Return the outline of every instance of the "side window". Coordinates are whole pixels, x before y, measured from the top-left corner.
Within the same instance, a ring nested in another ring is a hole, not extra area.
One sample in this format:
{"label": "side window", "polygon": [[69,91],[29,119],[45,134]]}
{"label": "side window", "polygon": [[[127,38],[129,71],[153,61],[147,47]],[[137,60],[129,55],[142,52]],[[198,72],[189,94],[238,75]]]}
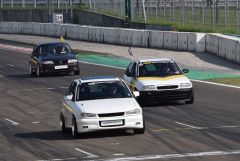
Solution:
{"label": "side window", "polygon": [[36,52],[37,45],[35,45],[31,54],[31,56],[34,56],[35,50]]}
{"label": "side window", "polygon": [[67,93],[64,95],[73,95],[73,99],[75,96],[75,92],[77,84],[76,82],[72,82],[72,83],[68,89]]}
{"label": "side window", "polygon": [[127,68],[126,72],[125,73],[127,76],[130,75],[133,64],[134,63],[130,63]]}
{"label": "side window", "polygon": [[32,54],[34,56],[38,56],[40,52],[39,49],[40,51],[40,47],[38,46],[36,47],[35,48]]}
{"label": "side window", "polygon": [[136,74],[136,63],[134,63],[131,70],[131,75],[134,77]]}
{"label": "side window", "polygon": [[135,69],[136,71],[136,63],[131,63],[128,67],[125,73],[126,75],[130,77],[134,77],[136,72]]}

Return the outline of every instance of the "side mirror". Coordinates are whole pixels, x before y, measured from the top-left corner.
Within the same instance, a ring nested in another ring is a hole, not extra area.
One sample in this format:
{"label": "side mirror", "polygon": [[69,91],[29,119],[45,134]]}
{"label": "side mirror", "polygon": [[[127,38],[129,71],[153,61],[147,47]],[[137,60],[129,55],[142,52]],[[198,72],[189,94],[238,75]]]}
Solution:
{"label": "side mirror", "polygon": [[189,71],[189,69],[183,69],[182,72],[184,73],[188,73]]}
{"label": "side mirror", "polygon": [[73,95],[66,95],[65,98],[66,101],[72,101]]}
{"label": "side mirror", "polygon": [[138,91],[133,91],[133,95],[136,97],[139,97],[140,96],[140,92]]}

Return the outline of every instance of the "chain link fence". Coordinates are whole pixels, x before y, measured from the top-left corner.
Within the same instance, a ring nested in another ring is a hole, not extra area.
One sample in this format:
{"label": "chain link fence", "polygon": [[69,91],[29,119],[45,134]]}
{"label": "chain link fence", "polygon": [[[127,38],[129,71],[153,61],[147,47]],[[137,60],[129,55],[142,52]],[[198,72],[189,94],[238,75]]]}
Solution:
{"label": "chain link fence", "polygon": [[[217,32],[223,32],[240,33],[240,13],[239,8],[240,4],[239,0],[131,0],[131,13],[132,17],[131,21],[136,22],[144,22],[152,24],[170,25],[174,26],[177,30],[186,31],[194,31]],[[20,7],[24,8],[27,7],[32,7],[36,8],[41,7],[50,7],[54,9],[73,8],[77,8],[83,5],[88,9],[92,10],[92,11],[106,14],[118,17],[125,19],[125,0],[1,0],[1,8],[4,8],[8,7],[13,8]]]}
{"label": "chain link fence", "polygon": [[[227,32],[236,33],[240,31],[240,21],[239,0],[131,0],[131,9],[132,21],[137,22],[144,22],[153,24],[172,25],[177,29],[183,31],[195,31],[218,32]],[[89,6],[90,9],[96,12],[107,13],[118,17],[125,18],[125,0],[85,0],[81,2]]]}

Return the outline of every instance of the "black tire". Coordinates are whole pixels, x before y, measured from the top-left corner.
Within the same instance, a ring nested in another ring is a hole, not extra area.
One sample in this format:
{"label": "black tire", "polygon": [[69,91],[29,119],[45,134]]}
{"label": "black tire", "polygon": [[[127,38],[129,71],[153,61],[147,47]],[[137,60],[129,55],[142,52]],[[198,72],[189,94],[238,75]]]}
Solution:
{"label": "black tire", "polygon": [[36,72],[33,72],[32,65],[33,64],[29,63],[29,74],[32,76],[36,75]]}
{"label": "black tire", "polygon": [[146,106],[148,103],[145,101],[144,100],[141,96],[137,97],[136,99],[140,106]]}
{"label": "black tire", "polygon": [[66,133],[67,131],[66,125],[65,124],[65,120],[61,112],[60,117],[60,123],[61,131],[62,133]]}
{"label": "black tire", "polygon": [[80,74],[80,70],[78,70],[74,72],[75,75],[79,75]]}
{"label": "black tire", "polygon": [[36,74],[36,76],[41,77],[42,75],[40,71],[40,69],[39,65],[37,65]]}
{"label": "black tire", "polygon": [[193,104],[194,102],[194,94],[191,94],[190,98],[188,98],[190,99],[184,102],[187,104]]}
{"label": "black tire", "polygon": [[143,119],[143,128],[139,129],[134,129],[133,132],[134,130],[134,134],[144,134],[145,130],[145,121]]}
{"label": "black tire", "polygon": [[73,115],[72,122],[72,136],[73,138],[77,138],[78,134],[78,132],[76,120],[74,116]]}

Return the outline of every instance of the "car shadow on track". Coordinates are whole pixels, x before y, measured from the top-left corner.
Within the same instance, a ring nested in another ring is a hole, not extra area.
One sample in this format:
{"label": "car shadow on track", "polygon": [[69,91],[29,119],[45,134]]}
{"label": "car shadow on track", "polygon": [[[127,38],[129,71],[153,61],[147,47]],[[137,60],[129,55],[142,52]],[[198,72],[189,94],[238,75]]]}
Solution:
{"label": "car shadow on track", "polygon": [[[63,134],[62,135],[61,131],[55,130],[57,131],[47,131],[37,132],[23,133],[15,134],[15,137],[26,139],[31,139],[48,140],[70,140],[74,139],[71,134],[71,130],[68,130],[68,132]],[[121,137],[134,135],[130,130],[124,131],[126,130],[110,130],[106,131],[92,132],[81,134],[80,133],[76,139],[92,139],[110,137]]]}

